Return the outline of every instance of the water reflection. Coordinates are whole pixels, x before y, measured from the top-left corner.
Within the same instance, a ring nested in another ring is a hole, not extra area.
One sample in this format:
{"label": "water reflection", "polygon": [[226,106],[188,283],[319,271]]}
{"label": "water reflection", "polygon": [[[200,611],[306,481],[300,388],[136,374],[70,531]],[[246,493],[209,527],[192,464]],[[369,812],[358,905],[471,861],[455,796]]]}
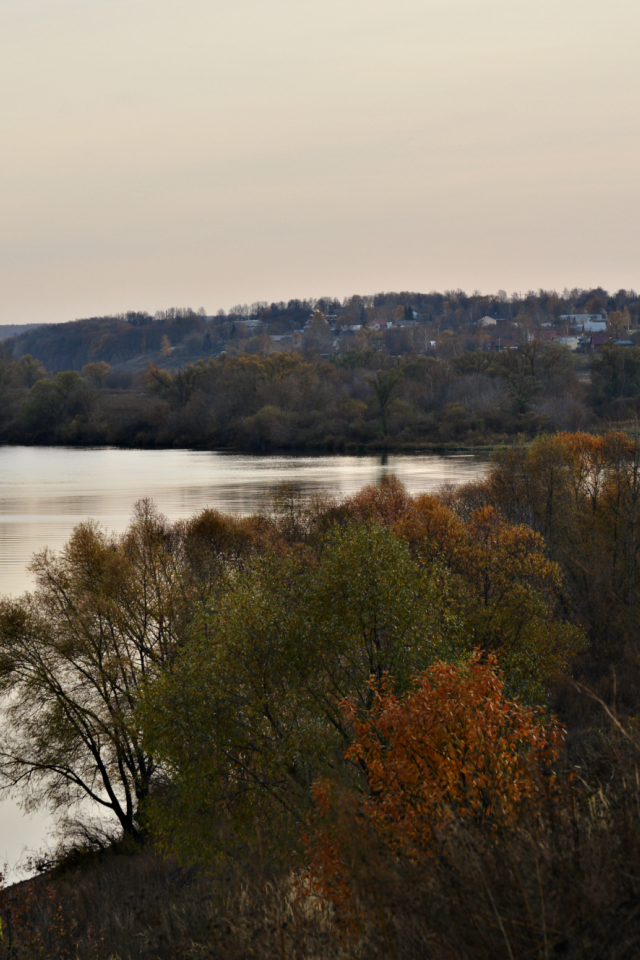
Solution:
{"label": "water reflection", "polygon": [[445,482],[462,483],[482,475],[487,460],[472,454],[380,456],[258,456],[182,450],[143,451],[105,448],[86,450],[70,448],[0,447],[0,594],[16,595],[33,585],[26,566],[34,552],[46,546],[57,550],[66,542],[75,524],[91,517],[110,530],[123,531],[130,519],[133,504],[142,497],[151,497],[171,520],[188,517],[207,506],[244,515],[259,509],[271,487],[281,481],[293,481],[307,493],[327,492],[342,497],[392,472],[414,493],[436,489]]}

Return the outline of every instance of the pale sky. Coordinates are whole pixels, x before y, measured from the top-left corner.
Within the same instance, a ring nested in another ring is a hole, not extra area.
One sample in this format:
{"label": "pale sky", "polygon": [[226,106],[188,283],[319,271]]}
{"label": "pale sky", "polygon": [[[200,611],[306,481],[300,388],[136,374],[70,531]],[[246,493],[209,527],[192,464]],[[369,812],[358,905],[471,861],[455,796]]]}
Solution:
{"label": "pale sky", "polygon": [[640,3],[636,0],[0,0],[0,323],[48,322],[133,309],[191,306],[212,312],[238,302],[409,289],[526,290],[531,288],[602,285],[611,289],[640,286]]}

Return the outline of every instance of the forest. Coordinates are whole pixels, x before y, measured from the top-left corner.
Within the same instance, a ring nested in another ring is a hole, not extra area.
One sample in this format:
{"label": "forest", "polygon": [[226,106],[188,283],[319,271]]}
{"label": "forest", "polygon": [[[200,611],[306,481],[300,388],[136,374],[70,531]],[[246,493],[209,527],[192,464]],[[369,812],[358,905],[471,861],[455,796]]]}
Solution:
{"label": "forest", "polygon": [[153,362],[137,374],[115,374],[104,361],[84,365],[81,373],[71,370],[50,374],[30,354],[14,360],[5,352],[0,359],[0,443],[8,444],[118,445],[124,447],[182,447],[206,449],[273,450],[313,450],[414,449],[453,446],[481,447],[563,430],[600,431],[616,423],[623,429],[636,420],[640,407],[640,348],[607,344],[588,355],[578,355],[565,345],[534,340],[507,351],[491,352],[479,348],[453,357],[407,353],[393,358],[370,349],[325,359],[314,350],[285,353],[222,355],[170,371]]}
{"label": "forest", "polygon": [[189,520],[170,524],[148,500],[139,502],[127,532],[111,536],[91,522],[79,525],[63,551],[34,556],[35,591],[0,603],[0,689],[3,723],[0,775],[5,788],[58,812],[64,837],[58,849],[35,864],[41,876],[0,892],[0,957],[189,960],[200,958],[404,958],[630,960],[640,953],[640,859],[637,715],[640,708],[640,439],[612,429],[599,434],[559,431],[497,450],[484,480],[412,497],[393,476],[346,499],[302,496],[294,485],[279,486],[262,512],[242,519],[207,510]]}
{"label": "forest", "polygon": [[[624,429],[637,418],[640,393],[640,300],[632,290],[610,295],[600,289],[515,297],[450,294],[398,294],[266,304],[240,305],[214,318],[189,309],[171,309],[152,316],[140,312],[40,327],[3,342],[0,355],[0,443],[22,444],[116,445],[126,447],[188,447],[205,449],[294,450],[426,449],[444,446],[487,446],[556,431],[601,430],[615,424]],[[596,316],[607,329],[599,342],[577,333],[576,317]]]}

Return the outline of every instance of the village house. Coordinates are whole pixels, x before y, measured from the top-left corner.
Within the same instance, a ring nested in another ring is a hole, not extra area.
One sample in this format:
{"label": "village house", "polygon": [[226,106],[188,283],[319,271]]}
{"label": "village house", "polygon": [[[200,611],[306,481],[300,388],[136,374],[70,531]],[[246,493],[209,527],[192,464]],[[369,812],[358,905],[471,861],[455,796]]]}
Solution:
{"label": "village house", "polygon": [[557,330],[549,330],[535,329],[533,332],[533,339],[539,341],[546,343],[555,341],[560,339]]}
{"label": "village house", "polygon": [[585,333],[602,333],[606,331],[607,325],[606,316],[599,314],[573,314],[562,315],[560,319],[565,321],[579,330]]}
{"label": "village house", "polygon": [[604,344],[612,342],[612,338],[606,333],[597,332],[592,334],[590,337],[582,340],[582,344],[587,344],[587,349],[592,350],[600,350]]}

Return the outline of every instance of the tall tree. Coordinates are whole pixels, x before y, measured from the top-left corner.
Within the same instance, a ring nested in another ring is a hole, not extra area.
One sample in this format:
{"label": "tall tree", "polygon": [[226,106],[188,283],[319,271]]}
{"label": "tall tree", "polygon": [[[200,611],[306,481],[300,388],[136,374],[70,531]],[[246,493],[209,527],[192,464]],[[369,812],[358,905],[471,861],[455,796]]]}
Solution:
{"label": "tall tree", "polygon": [[0,687],[2,723],[0,746],[0,779],[5,788],[22,788],[31,803],[44,803],[56,810],[87,800],[115,816],[125,834],[139,836],[141,826],[138,812],[148,793],[157,764],[143,744],[135,714],[141,687],[172,655],[185,612],[185,598],[180,589],[178,573],[182,551],[179,540],[149,503],[138,504],[133,524],[123,537],[111,538],[91,523],[80,525],[58,557],[45,550],[31,564],[37,583],[34,593],[17,600],[4,599],[0,605]]}
{"label": "tall tree", "polygon": [[366,378],[371,385],[379,407],[383,431],[383,435],[387,437],[388,431],[388,411],[393,395],[394,388],[402,377],[402,372],[397,369],[392,369],[388,370],[379,370],[375,377]]}

